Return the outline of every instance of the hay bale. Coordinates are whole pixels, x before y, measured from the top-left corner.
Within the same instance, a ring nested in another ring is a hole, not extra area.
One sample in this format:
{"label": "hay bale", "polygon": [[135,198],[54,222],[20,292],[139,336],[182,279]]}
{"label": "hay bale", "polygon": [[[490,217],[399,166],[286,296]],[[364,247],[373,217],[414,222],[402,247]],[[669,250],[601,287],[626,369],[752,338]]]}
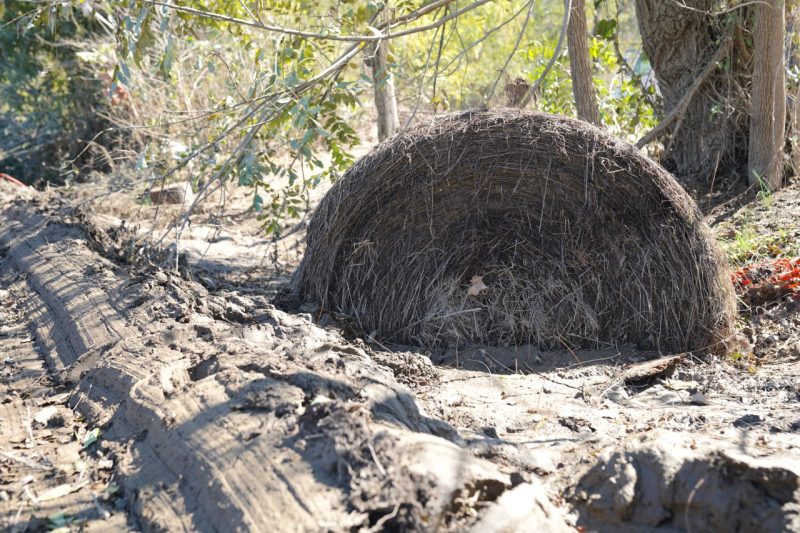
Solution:
{"label": "hay bale", "polygon": [[351,315],[362,330],[390,340],[436,346],[537,344],[541,349],[592,348],[633,342],[645,350],[678,351],[720,347],[733,331],[733,295],[726,266],[696,205],[669,173],[630,146],[585,123],[563,117],[506,109],[448,115],[398,134],[358,161],[323,199],[309,225],[306,256],[292,278],[293,294],[302,299],[320,301],[323,307]]}

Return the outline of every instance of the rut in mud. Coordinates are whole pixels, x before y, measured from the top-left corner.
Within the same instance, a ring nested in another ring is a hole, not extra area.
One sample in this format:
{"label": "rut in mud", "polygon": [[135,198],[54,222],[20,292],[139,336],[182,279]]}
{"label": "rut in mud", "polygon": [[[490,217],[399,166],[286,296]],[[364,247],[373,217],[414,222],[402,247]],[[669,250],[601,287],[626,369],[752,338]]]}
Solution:
{"label": "rut in mud", "polygon": [[[387,350],[315,325],[316,316],[280,311],[259,291],[210,290],[173,272],[112,262],[66,206],[38,198],[4,206],[0,228],[0,285],[4,371],[0,392],[3,430],[0,439],[0,510],[4,527],[37,529],[59,520],[101,528],[210,531],[239,529],[297,531],[440,530],[517,531],[532,523],[553,531],[574,531],[576,525],[605,531],[800,530],[800,353],[751,375],[721,361],[682,355],[643,363],[653,355],[634,351],[544,353],[522,347],[515,350],[478,348],[429,356],[402,349]],[[49,403],[57,409],[42,424],[33,419]],[[58,467],[81,462],[84,470]]]}

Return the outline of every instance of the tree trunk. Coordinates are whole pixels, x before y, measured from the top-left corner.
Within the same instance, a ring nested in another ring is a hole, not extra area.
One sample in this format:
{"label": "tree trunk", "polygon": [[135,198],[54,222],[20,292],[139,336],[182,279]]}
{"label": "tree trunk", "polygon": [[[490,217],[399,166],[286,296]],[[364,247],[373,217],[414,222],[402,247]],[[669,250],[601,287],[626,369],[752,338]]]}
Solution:
{"label": "tree trunk", "polygon": [[[750,7],[724,12],[721,0],[697,0],[688,3],[660,0],[636,0],[636,13],[644,49],[653,67],[664,102],[664,111],[668,117],[673,110],[679,111],[667,131],[669,135],[663,159],[664,165],[685,181],[701,184],[711,182],[716,171],[745,172],[747,163],[747,142],[749,131],[749,89],[752,70],[747,20]],[[688,102],[681,100],[691,88],[695,93]],[[705,79],[700,86],[693,87],[695,80],[701,76]],[[722,46],[727,46],[729,51],[719,55]]]}
{"label": "tree trunk", "polygon": [[602,125],[597,104],[595,88],[593,84],[591,65],[588,42],[588,31],[586,17],[585,0],[572,0],[571,12],[567,29],[568,47],[573,89],[578,118],[599,126]]}
{"label": "tree trunk", "polygon": [[750,130],[748,164],[748,181],[752,184],[762,180],[772,190],[779,188],[782,180],[783,160],[783,151],[785,140],[786,96],[783,40],[784,30],[784,0],[770,0],[769,4],[759,3],[755,10],[754,50],[752,92],[752,104]]}
{"label": "tree trunk", "polygon": [[375,103],[378,119],[378,138],[382,141],[392,136],[399,127],[399,122],[396,97],[392,74],[388,66],[388,41],[380,41],[375,47],[373,55],[367,58],[367,62],[371,70],[373,81]]}

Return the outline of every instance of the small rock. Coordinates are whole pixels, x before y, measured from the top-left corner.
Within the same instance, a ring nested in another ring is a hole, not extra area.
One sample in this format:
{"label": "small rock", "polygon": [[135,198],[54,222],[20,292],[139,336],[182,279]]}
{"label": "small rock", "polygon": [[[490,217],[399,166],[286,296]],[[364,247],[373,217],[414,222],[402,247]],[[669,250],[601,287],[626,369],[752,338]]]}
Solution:
{"label": "small rock", "polygon": [[484,427],[483,429],[482,427],[482,432],[487,436],[491,438],[498,439],[499,437],[496,428],[492,427]]}
{"label": "small rock", "polygon": [[56,406],[51,405],[42,409],[35,414],[33,418],[34,421],[43,426],[47,426],[51,418],[57,413],[58,409]]}
{"label": "small rock", "polygon": [[741,428],[749,428],[757,425],[763,422],[763,418],[759,415],[753,414],[747,414],[733,421],[734,427]]}
{"label": "small rock", "polygon": [[163,205],[170,204],[175,205],[182,204],[187,206],[193,204],[195,197],[190,183],[185,182],[163,187],[159,190],[151,190],[149,194],[152,203],[156,205]]}
{"label": "small rock", "polygon": [[698,391],[693,394],[690,398],[690,402],[694,405],[708,405],[708,401],[704,394]]}

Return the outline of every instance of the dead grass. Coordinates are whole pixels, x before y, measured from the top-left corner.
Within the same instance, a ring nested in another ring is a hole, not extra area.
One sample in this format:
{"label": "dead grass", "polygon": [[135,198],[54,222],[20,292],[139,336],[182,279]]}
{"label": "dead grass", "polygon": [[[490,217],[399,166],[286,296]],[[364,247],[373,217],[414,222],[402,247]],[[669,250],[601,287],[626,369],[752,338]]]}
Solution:
{"label": "dead grass", "polygon": [[571,347],[594,348],[628,342],[660,352],[708,349],[722,350],[733,329],[733,299],[728,269],[693,201],[667,172],[632,148],[597,129],[576,120],[516,110],[492,110],[449,115],[397,135],[360,160],[327,194],[310,222],[307,252],[292,281],[295,294],[303,299],[320,301],[325,308],[352,315],[363,331],[390,340],[436,346],[535,344],[544,349]]}

